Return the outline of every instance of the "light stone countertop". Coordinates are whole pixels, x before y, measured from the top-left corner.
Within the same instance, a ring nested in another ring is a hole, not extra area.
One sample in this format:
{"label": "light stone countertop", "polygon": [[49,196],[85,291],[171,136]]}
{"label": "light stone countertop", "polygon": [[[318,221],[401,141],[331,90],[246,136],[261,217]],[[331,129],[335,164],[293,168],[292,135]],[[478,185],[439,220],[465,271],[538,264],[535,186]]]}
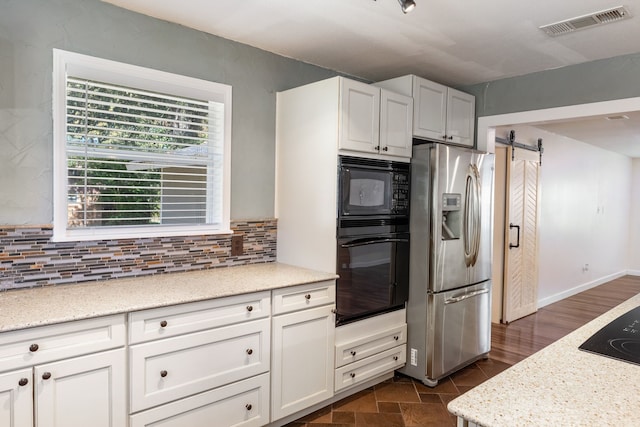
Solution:
{"label": "light stone countertop", "polygon": [[467,392],[449,403],[448,410],[455,415],[480,426],[490,427],[545,426],[640,426],[640,412],[637,407],[640,394],[640,365],[617,360],[579,350],[581,344],[600,329],[621,315],[640,305],[639,294],[531,356]]}
{"label": "light stone countertop", "polygon": [[0,292],[0,332],[140,310],[254,292],[335,279],[335,274],[311,270],[278,263],[264,263],[241,266],[225,267],[189,272],[159,274],[157,275],[43,287]]}

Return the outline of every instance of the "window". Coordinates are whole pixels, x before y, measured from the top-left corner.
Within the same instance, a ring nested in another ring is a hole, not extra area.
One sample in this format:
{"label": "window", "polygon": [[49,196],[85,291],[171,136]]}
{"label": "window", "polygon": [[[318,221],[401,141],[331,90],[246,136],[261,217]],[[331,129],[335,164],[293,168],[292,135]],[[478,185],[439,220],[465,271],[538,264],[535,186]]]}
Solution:
{"label": "window", "polygon": [[54,49],[54,81],[53,104],[54,138],[54,240],[60,241],[220,233],[229,233],[230,143],[231,115],[231,87],[216,83]]}

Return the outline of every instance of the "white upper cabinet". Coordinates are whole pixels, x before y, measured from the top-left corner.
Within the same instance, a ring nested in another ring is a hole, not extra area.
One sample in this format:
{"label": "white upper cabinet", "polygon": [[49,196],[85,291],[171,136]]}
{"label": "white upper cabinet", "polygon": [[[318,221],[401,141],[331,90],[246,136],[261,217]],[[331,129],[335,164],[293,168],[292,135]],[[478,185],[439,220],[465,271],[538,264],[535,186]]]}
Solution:
{"label": "white upper cabinet", "polygon": [[341,93],[340,129],[339,148],[364,152],[379,152],[379,129],[380,89],[363,83],[342,78],[340,87]]}
{"label": "white upper cabinet", "polygon": [[471,147],[474,147],[475,121],[475,96],[451,88],[447,88],[447,123],[445,131],[446,138],[450,142]]}
{"label": "white upper cabinet", "polygon": [[475,115],[475,97],[471,95],[432,81],[413,75],[408,75],[376,83],[376,85],[405,95],[412,96],[414,104],[413,121],[413,136],[418,138],[450,143],[472,147],[474,143]]}
{"label": "white upper cabinet", "polygon": [[412,147],[413,101],[411,97],[392,92],[385,89],[381,89],[380,124],[380,143],[381,151],[391,155],[410,158],[412,153]]}
{"label": "white upper cabinet", "polygon": [[412,98],[360,82],[342,78],[340,78],[340,126],[339,149],[343,150],[403,157],[411,157]]}

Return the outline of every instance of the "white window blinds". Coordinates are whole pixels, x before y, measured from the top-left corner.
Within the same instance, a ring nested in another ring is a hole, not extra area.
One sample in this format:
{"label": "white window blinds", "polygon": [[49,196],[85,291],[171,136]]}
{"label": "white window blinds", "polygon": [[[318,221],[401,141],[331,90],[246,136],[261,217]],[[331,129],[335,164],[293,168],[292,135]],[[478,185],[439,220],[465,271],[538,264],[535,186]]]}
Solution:
{"label": "white window blinds", "polygon": [[66,230],[88,230],[131,227],[154,228],[192,226],[206,226],[223,227],[226,199],[224,194],[226,173],[225,142],[226,107],[224,102],[189,97],[88,79],[82,76],[67,75],[65,79],[64,110],[64,145],[66,165]]}

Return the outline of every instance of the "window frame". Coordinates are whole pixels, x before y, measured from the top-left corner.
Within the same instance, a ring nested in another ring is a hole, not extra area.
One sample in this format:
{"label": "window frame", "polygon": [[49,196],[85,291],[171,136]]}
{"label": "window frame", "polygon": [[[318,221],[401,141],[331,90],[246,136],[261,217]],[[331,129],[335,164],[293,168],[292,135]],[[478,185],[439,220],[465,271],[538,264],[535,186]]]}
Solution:
{"label": "window frame", "polygon": [[[52,101],[53,129],[53,241],[79,241],[113,239],[127,239],[147,237],[164,237],[185,235],[230,234],[231,127],[232,123],[232,90],[231,86],[195,78],[57,49],[53,49],[53,97]],[[222,205],[219,214],[220,222],[215,224],[189,225],[104,226],[68,229],[67,192],[66,108],[67,74],[74,76],[134,88],[138,88],[165,94],[224,103],[223,137]]]}

